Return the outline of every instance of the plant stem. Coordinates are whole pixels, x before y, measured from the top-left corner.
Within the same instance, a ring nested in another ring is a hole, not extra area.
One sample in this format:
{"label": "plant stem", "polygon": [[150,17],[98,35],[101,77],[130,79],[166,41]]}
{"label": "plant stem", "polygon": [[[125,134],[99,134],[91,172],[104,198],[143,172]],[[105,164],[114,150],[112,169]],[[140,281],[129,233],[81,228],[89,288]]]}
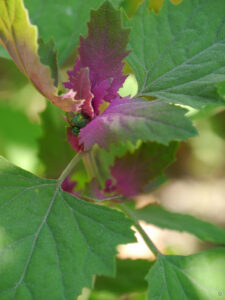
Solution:
{"label": "plant stem", "polygon": [[148,247],[156,257],[162,254],[159,250],[155,245],[151,239],[144,230],[139,223],[138,219],[136,217],[129,208],[125,207],[127,206],[123,204],[120,204],[119,206],[124,213],[134,222],[134,225],[137,230],[142,237]]}
{"label": "plant stem", "polygon": [[80,160],[82,158],[83,154],[82,152],[78,152],[74,157],[69,163],[66,167],[62,172],[58,179],[58,185],[60,186],[62,183],[71,172],[72,170],[75,166]]}

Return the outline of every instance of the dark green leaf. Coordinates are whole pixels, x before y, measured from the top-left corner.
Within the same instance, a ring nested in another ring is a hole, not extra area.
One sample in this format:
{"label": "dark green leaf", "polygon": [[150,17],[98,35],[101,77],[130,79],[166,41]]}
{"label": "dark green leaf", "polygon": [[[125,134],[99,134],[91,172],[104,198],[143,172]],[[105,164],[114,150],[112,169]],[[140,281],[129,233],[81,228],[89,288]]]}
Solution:
{"label": "dark green leaf", "polygon": [[131,28],[130,41],[130,47],[132,51],[128,58],[129,63],[133,69],[139,85],[139,96],[145,95],[158,98],[171,103],[179,103],[195,107],[220,102],[217,90],[217,83],[225,80],[225,25],[224,20],[225,0],[194,0],[182,1],[182,3],[176,6],[168,0],[165,0],[162,8],[158,14],[148,10],[148,1],[146,0],[132,19],[125,18],[124,24]]}
{"label": "dark green leaf", "polygon": [[75,300],[84,286],[91,288],[94,274],[110,276],[115,273],[114,260],[117,244],[134,242],[134,236],[130,228],[131,222],[119,212],[99,205],[95,205],[78,199],[62,191],[56,181],[39,178],[10,164],[5,160],[1,158],[0,165],[0,293],[0,299],[13,299],[17,300],[26,299]]}

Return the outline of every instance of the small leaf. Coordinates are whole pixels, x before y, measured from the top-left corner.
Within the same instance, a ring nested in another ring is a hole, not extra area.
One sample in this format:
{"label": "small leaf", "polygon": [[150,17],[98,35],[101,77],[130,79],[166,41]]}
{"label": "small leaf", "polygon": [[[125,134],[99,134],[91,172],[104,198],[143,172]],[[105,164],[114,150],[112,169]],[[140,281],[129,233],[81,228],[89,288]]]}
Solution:
{"label": "small leaf", "polygon": [[201,240],[215,242],[213,243],[225,244],[225,230],[211,223],[197,218],[190,215],[171,212],[158,205],[150,205],[139,210],[134,210],[133,213],[138,219],[146,221],[148,223],[153,224],[161,228],[167,228],[173,230],[181,231],[181,232],[185,231],[192,234],[196,236]]}
{"label": "small leaf", "polygon": [[7,51],[0,45],[0,57],[7,59],[10,59],[10,57]]}
{"label": "small leaf", "polygon": [[133,242],[135,238],[130,228],[131,222],[120,212],[99,205],[95,205],[78,199],[61,190],[57,181],[39,178],[10,164],[5,160],[1,158],[0,163],[0,284],[0,299],[46,299],[53,300],[57,299],[74,300],[80,294],[83,287],[92,287],[93,278],[94,274],[110,276],[115,273],[114,258],[117,244]]}
{"label": "small leaf", "polygon": [[135,144],[140,138],[144,141],[153,141],[167,145],[171,140],[184,140],[191,136],[196,135],[196,131],[189,120],[183,115],[187,112],[185,109],[158,101],[146,101],[142,99],[132,99],[124,98],[124,99],[115,99],[104,112],[93,120],[84,128],[80,132],[80,142],[83,143],[86,150],[90,149],[96,143],[101,147],[108,149],[110,143],[117,143],[128,140]]}
{"label": "small leaf", "polygon": [[159,255],[157,262],[151,269],[146,278],[149,284],[148,299],[151,300],[157,300],[161,299],[166,300],[213,300],[225,300],[225,294],[224,285],[225,279],[225,275],[224,271],[225,267],[225,249],[221,248],[217,248],[211,250],[205,251],[189,256],[165,256]]}
{"label": "small leaf", "polygon": [[[20,70],[34,85],[37,89],[42,94],[54,104],[66,111],[74,110],[77,102],[70,97],[63,97],[57,96],[57,89],[54,85],[53,80],[51,77],[51,71],[49,67],[42,64],[38,55],[38,42],[37,44],[38,37],[37,28],[30,23],[27,10],[25,8],[22,0],[6,0],[0,2],[0,42],[10,55]],[[43,58],[43,46],[41,50]]]}
{"label": "small leaf", "polygon": [[133,18],[129,19],[124,15],[124,25],[131,27],[130,40],[129,46],[132,50],[127,60],[134,72],[138,82],[139,88],[138,96],[149,96],[158,98],[171,103],[179,103],[195,107],[200,107],[204,105],[216,103],[222,103],[217,92],[217,83],[225,80],[225,25],[224,20],[225,0],[193,0],[183,1],[177,6],[166,0],[158,14],[148,9],[148,1],[146,0],[141,6]]}
{"label": "small leaf", "polygon": [[154,143],[145,143],[133,153],[127,153],[122,157],[116,159],[114,164],[111,168],[111,174],[116,180],[117,191],[123,195],[129,197],[134,196],[143,192],[143,189],[146,184],[161,176],[164,169],[170,164],[174,161],[174,154],[177,148],[177,143],[172,142],[169,146],[165,146],[160,144]]}

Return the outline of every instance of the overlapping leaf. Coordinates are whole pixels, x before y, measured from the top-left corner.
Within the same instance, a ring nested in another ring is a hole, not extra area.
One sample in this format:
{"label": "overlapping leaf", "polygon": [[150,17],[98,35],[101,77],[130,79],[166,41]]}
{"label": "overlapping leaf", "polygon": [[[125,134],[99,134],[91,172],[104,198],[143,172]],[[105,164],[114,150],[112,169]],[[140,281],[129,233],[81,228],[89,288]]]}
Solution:
{"label": "overlapping leaf", "polygon": [[174,161],[174,154],[177,148],[177,143],[171,143],[168,147],[160,144],[154,143],[145,143],[133,153],[127,153],[122,157],[116,159],[114,164],[111,168],[111,174],[116,180],[117,191],[125,196],[134,196],[142,192],[145,185],[156,178],[161,176],[164,169],[170,164]]}
{"label": "overlapping leaf", "polygon": [[0,274],[0,299],[47,299],[51,300],[60,299],[75,299],[80,293],[84,286],[91,287],[94,273],[109,276],[114,273],[114,262],[115,248],[118,244],[134,241],[134,236],[130,229],[131,222],[120,213],[102,206],[91,204],[78,199],[62,191],[56,181],[39,178],[12,165],[1,158],[0,165]]}
{"label": "overlapping leaf", "polygon": [[225,230],[211,223],[197,218],[190,215],[177,213],[169,211],[158,205],[150,205],[139,210],[134,210],[133,213],[139,220],[143,220],[148,223],[153,224],[161,228],[165,228],[182,232],[185,231],[192,234],[196,236],[200,239],[205,241],[209,241],[220,244],[225,244]]}
{"label": "overlapping leaf", "polygon": [[142,99],[132,99],[124,98],[124,99],[115,99],[104,112],[93,120],[84,128],[80,132],[80,142],[84,144],[85,149],[89,149],[93,145],[97,143],[98,145],[107,149],[111,143],[117,143],[128,140],[135,144],[140,138],[144,141],[155,141],[159,143],[166,144],[173,140],[184,140],[191,136],[196,135],[196,131],[189,120],[184,117],[186,110],[176,106],[167,104],[160,101],[154,101],[150,102]]}
{"label": "overlapping leaf", "polygon": [[[40,1],[25,0],[25,4],[29,11],[30,16],[33,23],[38,26],[40,32],[40,36],[47,40],[51,39],[53,37],[56,42],[57,49],[59,50],[59,64],[61,65],[68,57],[72,52],[79,42],[79,38],[81,34],[84,35],[86,34],[87,30],[86,24],[89,19],[90,10],[98,8],[100,4],[104,2],[103,0],[77,1],[71,0],[67,0],[63,2],[60,0],[51,1],[39,0]],[[121,0],[110,0],[115,7],[119,7]]]}
{"label": "overlapping leaf", "polygon": [[10,55],[18,67],[28,78],[40,92],[47,98],[51,100],[54,104],[59,106],[62,110],[69,111],[74,110],[76,106],[76,102],[69,95],[63,97],[57,96],[57,90],[53,82],[51,75],[51,71],[49,67],[42,64],[38,55],[38,47],[37,38],[38,40],[37,28],[30,23],[27,11],[24,6],[22,0],[6,0],[0,2],[0,42]]}
{"label": "overlapping leaf", "polygon": [[132,51],[128,58],[129,63],[133,69],[139,85],[139,95],[146,95],[156,97],[165,101],[175,103],[179,103],[196,107],[212,103],[220,102],[217,92],[217,83],[225,80],[225,27],[224,18],[225,2],[222,0],[193,0],[183,1],[177,7],[168,0],[165,0],[162,8],[158,14],[148,10],[148,1],[146,0],[132,19],[124,18],[124,24],[131,27],[130,42],[130,47]]}
{"label": "overlapping leaf", "polygon": [[202,252],[189,256],[165,256],[159,255],[157,262],[151,269],[146,278],[149,284],[148,295],[148,300],[193,300],[225,300],[225,292],[224,288],[225,276],[224,270],[225,266],[225,248],[219,248],[211,250]]}

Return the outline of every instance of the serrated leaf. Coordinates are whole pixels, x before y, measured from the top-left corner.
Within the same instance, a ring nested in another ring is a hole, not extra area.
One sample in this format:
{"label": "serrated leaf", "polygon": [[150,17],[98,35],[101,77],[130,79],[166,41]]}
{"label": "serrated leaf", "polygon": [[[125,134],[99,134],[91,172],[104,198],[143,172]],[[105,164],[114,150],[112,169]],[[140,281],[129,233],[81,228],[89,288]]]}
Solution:
{"label": "serrated leaf", "polygon": [[115,249],[118,244],[135,241],[130,227],[132,223],[119,212],[99,205],[95,205],[78,199],[61,190],[57,181],[39,178],[10,164],[1,157],[0,164],[0,281],[0,299],[47,299],[51,300],[62,299],[74,300],[80,294],[83,287],[91,287],[94,274],[110,276],[115,272],[114,261]]}
{"label": "serrated leaf", "polygon": [[177,213],[169,211],[162,207],[158,205],[150,205],[139,210],[133,210],[133,213],[138,219],[146,221],[148,223],[153,224],[161,228],[165,228],[173,230],[181,231],[181,232],[185,231],[192,234],[196,236],[200,239],[205,241],[209,241],[220,244],[225,244],[225,230],[211,223],[186,214]]}
{"label": "serrated leaf", "polygon": [[110,86],[107,88],[107,92],[104,96],[104,100],[109,101],[118,96],[117,91],[121,88],[126,77],[122,72],[124,64],[122,61],[129,53],[126,49],[128,41],[129,30],[122,28],[121,21],[120,12],[114,9],[112,5],[107,1],[96,11],[91,11],[90,21],[88,24],[88,34],[86,38],[81,37],[79,50],[81,67],[88,67],[90,71],[90,80],[93,88],[106,80],[111,82]]}
{"label": "serrated leaf", "polygon": [[70,111],[75,109],[76,105],[75,101],[69,97],[63,97],[57,96],[57,89],[54,85],[53,80],[51,77],[51,71],[49,67],[42,64],[38,54],[38,37],[37,28],[30,23],[27,10],[25,8],[22,0],[5,0],[0,2],[0,43],[8,52],[22,73],[30,80],[40,93],[50,100],[53,104],[57,105],[62,109],[66,111]]}
{"label": "serrated leaf", "polygon": [[225,2],[222,0],[194,0],[182,1],[182,3],[176,6],[168,0],[165,0],[163,6],[158,14],[148,10],[148,1],[141,5],[134,17],[130,20],[125,17],[123,23],[131,28],[130,41],[130,47],[132,51],[127,60],[135,73],[139,86],[138,96],[144,95],[158,98],[168,102],[179,103],[196,107],[200,107],[204,105],[221,102],[217,93],[217,83],[225,80],[225,27],[224,18]]}
{"label": "serrated leaf", "polygon": [[[81,34],[84,35],[86,34],[87,30],[86,24],[89,18],[90,10],[98,8],[100,4],[104,2],[103,0],[77,1],[71,0],[66,0],[64,3],[60,0],[51,1],[39,0],[40,1],[25,0],[26,7],[28,8],[31,18],[32,22],[38,26],[40,32],[40,36],[44,38],[44,40],[48,40],[53,37],[56,43],[57,48],[59,51],[59,64],[61,65],[68,57],[72,52],[79,42],[79,38]],[[111,0],[112,4],[119,8],[121,0]]]}
{"label": "serrated leaf", "polygon": [[149,182],[154,180],[158,177],[162,176],[163,170],[170,164],[174,161],[174,155],[177,148],[177,143],[172,142],[169,146],[165,146],[160,144],[154,143],[145,143],[133,153],[127,153],[122,157],[115,160],[114,164],[111,168],[111,174],[116,180],[117,192],[118,192],[125,196],[130,197],[134,196],[143,192],[143,189]]}
{"label": "serrated leaf", "polygon": [[165,256],[159,255],[157,262],[151,269],[146,278],[149,284],[148,295],[148,300],[191,300],[225,300],[225,288],[224,290],[225,275],[224,271],[225,265],[225,249],[221,248],[211,250],[205,251],[189,256]]}
{"label": "serrated leaf", "polygon": [[171,140],[184,140],[191,136],[196,135],[196,131],[189,120],[184,117],[186,110],[176,106],[164,103],[161,101],[151,101],[151,102],[136,98],[130,99],[125,98],[114,100],[105,111],[94,119],[84,128],[80,132],[80,142],[83,143],[86,150],[91,148],[95,144],[107,149],[111,143],[117,143],[128,140],[134,144],[140,139],[144,141],[153,141],[167,145]]}

